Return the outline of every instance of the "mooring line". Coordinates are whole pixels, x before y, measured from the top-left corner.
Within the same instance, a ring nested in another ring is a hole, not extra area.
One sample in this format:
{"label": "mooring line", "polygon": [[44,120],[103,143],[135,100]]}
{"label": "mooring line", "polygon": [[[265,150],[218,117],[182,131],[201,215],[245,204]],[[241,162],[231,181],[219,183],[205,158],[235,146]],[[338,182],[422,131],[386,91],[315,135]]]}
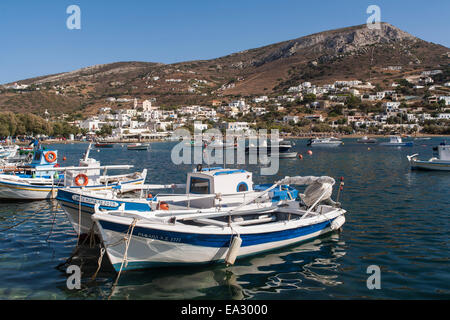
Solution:
{"label": "mooring line", "polygon": [[126,242],[125,243],[125,249],[123,258],[119,272],[113,285],[112,288],[111,292],[108,298],[109,301],[115,290],[117,284],[119,280],[124,264],[128,265],[128,259],[127,255],[130,243],[132,238],[133,232],[138,220],[137,218],[134,218],[132,223],[129,227],[128,231],[125,238]]}

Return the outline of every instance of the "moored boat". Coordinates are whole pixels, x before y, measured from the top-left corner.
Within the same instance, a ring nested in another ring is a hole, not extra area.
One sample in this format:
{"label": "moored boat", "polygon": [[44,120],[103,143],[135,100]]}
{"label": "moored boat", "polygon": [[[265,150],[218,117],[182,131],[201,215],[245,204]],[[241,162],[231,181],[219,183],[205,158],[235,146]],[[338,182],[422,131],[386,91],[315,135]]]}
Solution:
{"label": "moored boat", "polygon": [[95,146],[97,148],[113,148],[114,146],[114,144],[112,143],[96,143]]}
{"label": "moored boat", "polygon": [[389,142],[384,142],[379,144],[382,146],[396,146],[400,147],[404,146],[409,147],[413,146],[413,142],[409,141],[404,142],[400,136],[391,136]]}
{"label": "moored boat", "polygon": [[255,145],[251,144],[245,148],[246,155],[247,154],[262,154],[260,153],[265,152],[269,155],[277,154],[281,154],[290,152],[291,148],[293,147],[290,141],[287,141],[283,140],[277,141],[277,144],[267,143],[267,140],[263,140],[261,144],[259,145]]}
{"label": "moored boat", "polygon": [[[185,210],[155,210],[151,216],[142,212],[125,210],[103,211],[96,204],[95,213],[92,217],[98,228],[109,259],[116,271],[130,270],[164,266],[202,264],[220,262],[224,261],[228,264],[233,264],[236,259],[312,239],[327,233],[340,229],[345,222],[345,210],[337,203],[333,202],[330,198],[335,180],[329,177],[287,177],[279,181],[259,195],[252,197],[237,206],[209,209]],[[285,201],[281,203],[274,203],[266,210],[258,209],[258,200],[280,185],[303,184],[308,186],[300,201]]]}
{"label": "moored boat", "polygon": [[418,153],[407,157],[412,169],[430,170],[445,171],[450,171],[450,146],[444,142],[437,146],[437,156],[431,158],[427,161],[423,160],[417,160]]}
{"label": "moored boat", "polygon": [[141,150],[146,151],[150,148],[150,144],[146,143],[138,143],[134,144],[131,144],[127,145],[127,149],[130,150]]}
{"label": "moored boat", "polygon": [[[57,150],[51,150],[39,149],[34,152],[33,159],[30,164],[11,168],[3,171],[0,175],[0,198],[14,200],[39,200],[56,198],[57,190],[66,187],[82,189],[81,188],[98,190],[109,189],[118,184],[143,184],[146,177],[146,171],[122,175],[106,175],[108,170],[127,169],[133,168],[129,165],[109,166],[101,166],[99,162],[89,157],[89,151],[91,146],[89,146],[84,158],[81,159],[78,167],[60,167],[57,161]],[[102,175],[100,170],[104,170]]]}
{"label": "moored boat", "polygon": [[[260,194],[271,186],[265,185],[253,185],[252,173],[242,170],[215,168],[199,168],[187,174],[186,184],[145,185],[118,185],[109,190],[96,191],[87,189],[64,188],[59,190],[56,198],[66,213],[76,232],[88,233],[92,226],[91,216],[94,212],[94,205],[99,204],[101,210],[116,210],[120,209],[151,213],[160,208],[162,204],[168,208],[173,208],[189,210],[205,209],[209,208],[213,209],[238,205],[250,197]],[[297,189],[286,186],[281,186],[267,194],[265,198],[260,199],[260,209],[271,207],[273,202],[292,200],[298,197]],[[186,188],[185,194],[159,194],[155,196],[151,195],[149,191],[165,189],[172,191],[176,188]],[[133,196],[122,197],[122,192],[136,191],[140,193]]]}
{"label": "moored boat", "polygon": [[339,146],[343,144],[342,140],[339,139],[334,137],[331,137],[327,138],[320,138],[310,139],[307,144],[307,146]]}
{"label": "moored boat", "polygon": [[366,137],[368,136],[366,136],[362,137],[363,138],[357,140],[357,143],[368,144],[374,144],[378,142],[377,139]]}

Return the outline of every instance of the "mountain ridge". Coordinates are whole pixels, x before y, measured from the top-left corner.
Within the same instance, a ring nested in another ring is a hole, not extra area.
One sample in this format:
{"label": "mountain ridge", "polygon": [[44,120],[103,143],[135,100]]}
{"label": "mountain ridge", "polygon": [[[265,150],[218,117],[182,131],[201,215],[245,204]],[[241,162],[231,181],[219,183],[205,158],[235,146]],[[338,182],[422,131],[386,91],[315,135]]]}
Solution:
{"label": "mountain ridge", "polygon": [[[448,65],[449,48],[422,40],[388,23],[381,23],[380,30],[370,29],[365,25],[361,25],[329,30],[256,48],[245,50],[209,60],[196,60],[166,64],[155,62],[130,61],[96,65],[72,71],[27,79],[16,82],[34,87],[42,86],[47,93],[55,92],[63,100],[74,99],[80,102],[74,109],[93,112],[105,103],[106,97],[137,97],[142,98],[155,97],[161,105],[198,104],[209,104],[211,100],[230,97],[282,93],[290,86],[300,81],[310,81],[320,83],[353,78],[379,83],[415,72]],[[7,90],[0,94],[0,110],[12,110],[11,97],[14,93]],[[45,98],[37,105],[30,105],[26,97],[34,92],[20,92],[24,102],[32,112],[42,112],[45,107]],[[401,66],[401,72],[386,72],[382,70],[389,66]],[[68,108],[53,108],[55,113],[70,112],[71,102],[66,102]],[[203,79],[208,84],[195,82]]]}

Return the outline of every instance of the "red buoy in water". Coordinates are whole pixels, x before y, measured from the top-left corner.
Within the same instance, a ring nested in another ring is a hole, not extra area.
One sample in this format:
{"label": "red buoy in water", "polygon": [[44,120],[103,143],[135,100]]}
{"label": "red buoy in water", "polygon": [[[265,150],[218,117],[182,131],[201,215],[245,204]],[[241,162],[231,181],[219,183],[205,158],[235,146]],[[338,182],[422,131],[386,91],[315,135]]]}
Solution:
{"label": "red buoy in water", "polygon": [[66,157],[64,155],[63,160],[64,161],[66,161]]}
{"label": "red buoy in water", "polygon": [[314,153],[310,150],[307,151],[308,155],[312,155]]}
{"label": "red buoy in water", "polygon": [[301,154],[298,156],[301,161],[303,158],[303,156]]}

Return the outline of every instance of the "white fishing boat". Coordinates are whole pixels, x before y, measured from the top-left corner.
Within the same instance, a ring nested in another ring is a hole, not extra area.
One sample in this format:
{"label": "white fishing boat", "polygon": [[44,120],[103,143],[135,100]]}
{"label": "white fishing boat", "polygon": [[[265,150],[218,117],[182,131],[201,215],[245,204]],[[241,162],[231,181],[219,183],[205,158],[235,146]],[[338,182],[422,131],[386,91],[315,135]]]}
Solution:
{"label": "white fishing boat", "polygon": [[143,184],[145,180],[147,171],[133,173],[122,175],[107,175],[107,170],[125,170],[134,167],[129,165],[111,166],[101,166],[98,161],[89,157],[89,151],[91,146],[89,146],[84,158],[81,159],[78,167],[60,167],[57,160],[58,151],[54,150],[37,149],[34,153],[33,159],[30,164],[22,166],[13,167],[12,169],[4,170],[0,177],[0,198],[12,200],[39,200],[56,198],[57,190],[66,187],[79,189],[83,188],[96,190],[109,189],[118,184]]}
{"label": "white fishing boat", "polygon": [[[98,228],[109,259],[115,270],[119,272],[127,270],[165,266],[203,264],[221,262],[232,265],[236,259],[308,240],[339,229],[345,222],[345,211],[338,204],[330,199],[335,181],[329,177],[286,177],[261,193],[236,206],[204,209],[185,209],[155,210],[152,215],[137,211],[120,210],[114,211],[101,211],[98,204],[94,207],[95,213],[92,217]],[[258,200],[281,185],[309,185],[301,196],[302,201],[293,201],[273,202],[270,207],[262,208],[258,204]]]}
{"label": "white fishing boat", "polygon": [[[66,188],[58,190],[57,200],[66,213],[76,233],[84,234],[89,232],[93,225],[91,218],[94,212],[94,205],[99,204],[101,210],[116,210],[120,209],[142,212],[149,214],[161,208],[171,209],[173,208],[189,210],[194,210],[211,208],[215,209],[239,205],[249,198],[264,192],[271,185],[254,185],[252,179],[252,173],[243,170],[216,168],[199,168],[187,174],[186,184],[173,184],[157,185],[153,184],[137,185],[121,185],[115,186],[110,190],[94,191],[96,190]],[[268,193],[265,197],[261,198],[259,203],[261,210],[265,207],[271,207],[272,202],[277,202],[297,199],[298,191],[287,186],[281,186]],[[180,189],[185,187],[185,194],[168,194],[160,193],[153,196],[150,192],[159,190]],[[123,192],[136,191],[140,193],[133,196],[122,197]]]}
{"label": "white fishing boat", "polygon": [[377,139],[366,137],[368,136],[366,136],[362,137],[363,138],[357,140],[357,143],[368,144],[374,144],[378,142]]}
{"label": "white fishing boat", "polygon": [[405,146],[409,147],[413,146],[413,142],[410,141],[404,142],[400,136],[391,136],[389,142],[384,142],[379,144],[382,146],[399,146],[397,147]]}
{"label": "white fishing boat", "polygon": [[330,138],[320,138],[310,139],[307,144],[307,146],[339,146],[343,144],[343,141],[337,138],[333,137],[328,137]]}
{"label": "white fishing boat", "polygon": [[450,171],[450,146],[444,142],[436,147],[437,155],[438,156],[430,158],[428,161],[422,160],[418,160],[417,157],[420,154],[415,154],[407,157],[412,169],[432,170],[445,171]]}

